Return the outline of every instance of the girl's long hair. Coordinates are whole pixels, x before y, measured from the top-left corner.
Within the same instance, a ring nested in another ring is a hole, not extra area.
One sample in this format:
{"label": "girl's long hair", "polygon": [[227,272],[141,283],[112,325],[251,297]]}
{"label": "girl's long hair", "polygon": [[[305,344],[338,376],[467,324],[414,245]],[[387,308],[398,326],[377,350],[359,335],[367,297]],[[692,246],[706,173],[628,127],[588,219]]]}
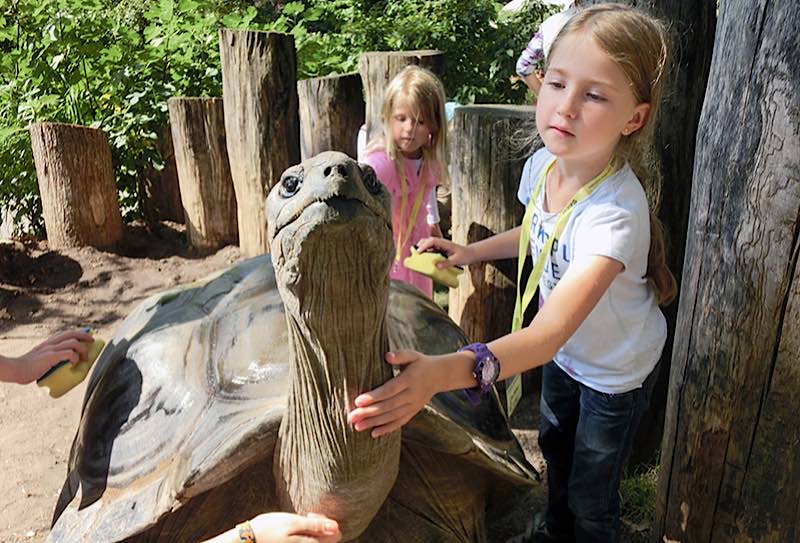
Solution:
{"label": "girl's long hair", "polygon": [[390,82],[385,92],[382,108],[384,135],[384,144],[387,155],[393,160],[400,175],[404,175],[404,167],[391,135],[390,121],[395,106],[402,103],[408,105],[419,119],[423,119],[431,132],[431,144],[422,146],[423,162],[427,169],[435,162],[439,163],[438,171],[439,175],[438,182],[445,186],[449,184],[448,172],[447,127],[445,112],[445,94],[443,85],[438,77],[427,69],[414,65],[409,65],[397,74]]}
{"label": "girl's long hair", "polygon": [[624,72],[630,83],[636,102],[650,104],[649,113],[644,125],[638,130],[627,136],[622,136],[616,150],[616,155],[620,160],[628,162],[642,184],[650,202],[650,246],[646,276],[655,289],[658,304],[667,304],[675,298],[677,291],[677,283],[666,262],[665,235],[663,226],[653,210],[659,209],[662,181],[659,159],[654,146],[654,129],[664,92],[665,80],[669,71],[668,34],[663,24],[658,20],[636,9],[624,5],[608,3],[591,6],[581,10],[566,23],[551,46],[550,59],[563,36],[578,32],[588,34]]}

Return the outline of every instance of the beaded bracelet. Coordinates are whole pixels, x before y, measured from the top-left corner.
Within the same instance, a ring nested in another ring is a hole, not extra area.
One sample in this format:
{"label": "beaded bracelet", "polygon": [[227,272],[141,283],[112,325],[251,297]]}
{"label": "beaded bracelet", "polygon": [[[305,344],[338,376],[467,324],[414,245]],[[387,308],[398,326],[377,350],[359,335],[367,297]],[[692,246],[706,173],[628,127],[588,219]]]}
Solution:
{"label": "beaded bracelet", "polygon": [[245,522],[237,525],[239,540],[240,543],[256,543],[255,535],[251,525],[249,521]]}

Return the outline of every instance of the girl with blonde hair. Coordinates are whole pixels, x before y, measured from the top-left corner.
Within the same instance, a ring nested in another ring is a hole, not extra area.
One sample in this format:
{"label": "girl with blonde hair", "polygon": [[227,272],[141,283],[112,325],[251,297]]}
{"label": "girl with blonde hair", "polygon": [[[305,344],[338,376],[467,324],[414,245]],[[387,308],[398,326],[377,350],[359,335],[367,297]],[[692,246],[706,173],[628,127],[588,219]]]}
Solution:
{"label": "girl with blonde hair", "polygon": [[390,271],[390,277],[416,286],[430,297],[432,293],[431,279],[405,267],[402,261],[411,254],[411,247],[425,237],[441,237],[436,190],[437,185],[447,182],[447,143],[444,88],[441,82],[431,71],[411,64],[393,78],[386,90],[382,108],[384,136],[367,145],[363,161],[376,171],[377,176],[390,192],[392,200],[392,217],[396,248],[395,259]]}
{"label": "girl with blonde hair", "polygon": [[[449,255],[440,267],[518,256],[520,268],[528,251],[535,263],[524,292],[518,292],[511,333],[487,344],[473,343],[452,354],[430,356],[409,350],[386,354],[386,361],[404,367],[402,372],[382,386],[356,397],[349,419],[358,431],[370,429],[375,438],[403,426],[438,392],[461,388],[473,403],[492,389],[495,380],[508,378],[533,367],[543,365],[539,443],[548,465],[548,505],[543,519],[517,541],[570,542],[618,542],[620,537],[619,488],[621,470],[657,376],[657,366],[667,335],[666,321],[659,307],[675,296],[676,282],[666,265],[661,231],[649,208],[645,189],[659,178],[652,166],[653,131],[667,70],[667,42],[665,28],[653,17],[621,4],[602,4],[580,10],[565,25],[552,44],[536,109],[536,126],[545,146],[529,158],[523,170],[518,196],[527,209],[522,226],[464,247],[442,239],[424,239],[419,249],[435,248]],[[544,303],[530,325],[522,328],[522,317],[538,286]],[[509,381],[505,389],[512,401],[519,390]]]}

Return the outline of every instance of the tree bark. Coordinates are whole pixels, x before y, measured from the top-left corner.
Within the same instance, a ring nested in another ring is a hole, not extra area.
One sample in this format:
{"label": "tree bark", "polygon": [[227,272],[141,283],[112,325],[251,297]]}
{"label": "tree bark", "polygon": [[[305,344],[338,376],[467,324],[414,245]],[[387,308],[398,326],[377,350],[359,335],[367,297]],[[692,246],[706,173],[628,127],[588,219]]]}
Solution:
{"label": "tree bark", "polygon": [[[661,194],[658,215],[664,225],[668,243],[668,263],[680,286],[685,251],[697,127],[703,102],[711,60],[716,22],[716,2],[712,0],[624,0],[619,3],[635,6],[651,13],[666,23],[670,31],[673,68],[656,128],[656,149],[660,150],[661,168],[664,189]],[[668,335],[659,366],[659,375],[648,409],[645,413],[633,446],[630,460],[632,464],[651,462],[657,453],[663,434],[669,376],[679,299],[663,309],[667,319]],[[587,5],[603,3],[609,0],[589,0],[582,3]]]}
{"label": "tree bark", "polygon": [[166,220],[183,223],[184,219],[183,207],[181,201],[178,177],[170,126],[167,124],[159,130],[157,145],[158,150],[162,158],[163,166],[162,170],[148,169],[142,179],[141,189],[143,196],[143,213],[146,220],[150,223]]}
{"label": "tree bark", "polygon": [[385,90],[392,78],[408,65],[414,64],[428,69],[441,78],[443,71],[443,52],[434,50],[420,50],[416,51],[384,52],[372,52],[362,53],[359,57],[359,70],[363,82],[366,105],[366,129],[368,142],[381,135],[383,122],[381,112]]}
{"label": "tree bark", "polygon": [[[473,243],[518,226],[522,221],[524,209],[516,198],[522,169],[529,153],[512,151],[521,146],[513,142],[519,131],[534,133],[534,108],[526,106],[475,105],[457,107],[453,123],[450,170],[452,177],[452,240],[460,244]],[[517,259],[473,264],[459,277],[459,288],[450,290],[449,303],[449,316],[459,324],[471,341],[487,342],[510,332],[516,293]]]}
{"label": "tree bark", "polygon": [[110,147],[106,133],[100,130],[81,126],[56,123],[37,123],[30,126],[31,143],[37,174],[49,247],[53,249],[84,246],[107,247],[113,245],[122,239],[123,229],[113,172]]}
{"label": "tree bark", "polygon": [[268,252],[266,217],[264,210],[265,197],[287,167],[300,162],[298,106],[294,41],[292,36],[284,34],[222,29],[220,33],[220,49],[228,156],[236,194],[240,245],[243,254],[250,257]]}
{"label": "tree bark", "polygon": [[800,43],[796,29],[800,27],[800,4],[793,2],[748,2],[733,0],[723,5],[707,93],[698,133],[686,261],[673,356],[653,541],[672,540],[685,542],[800,541],[800,524],[797,513],[800,499],[800,426],[795,422],[800,408],[798,358],[800,351],[800,172]]}
{"label": "tree bark", "polygon": [[192,246],[204,251],[214,250],[230,243],[236,243],[238,234],[236,201],[227,152],[225,125],[222,98],[170,98],[168,105],[181,197],[189,241]]}
{"label": "tree bark", "polygon": [[353,158],[357,158],[357,133],[365,119],[365,106],[361,79],[358,73],[309,79],[298,81],[299,114],[300,122],[300,148],[302,161],[324,151],[332,150],[344,152]]}

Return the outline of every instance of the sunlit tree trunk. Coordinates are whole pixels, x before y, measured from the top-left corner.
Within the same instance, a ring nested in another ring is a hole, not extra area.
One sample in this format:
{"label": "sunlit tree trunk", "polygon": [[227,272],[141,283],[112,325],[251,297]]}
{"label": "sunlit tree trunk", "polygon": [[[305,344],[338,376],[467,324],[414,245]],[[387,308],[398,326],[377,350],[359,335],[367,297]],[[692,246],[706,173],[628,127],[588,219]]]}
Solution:
{"label": "sunlit tree trunk", "polygon": [[58,248],[87,246],[106,247],[114,245],[122,238],[123,228],[114,179],[110,149],[107,134],[100,130],[82,126],[54,123],[36,123],[29,128],[33,153],[37,174],[49,247]]}
{"label": "sunlit tree trunk", "polygon": [[800,541],[800,426],[796,421],[800,405],[800,192],[800,60],[800,4],[793,2],[749,2],[733,0],[722,4],[709,85],[699,127],[682,294],[674,348],[662,456],[654,541],[707,542],[754,541]]}
{"label": "sunlit tree trunk", "polygon": [[355,73],[302,80],[298,82],[301,159],[306,159],[324,151],[332,150],[344,152],[353,158],[357,155],[356,145],[358,132],[365,119],[365,108],[361,78],[359,74]]}
{"label": "sunlit tree trunk", "polygon": [[295,48],[293,36],[286,34],[221,29],[220,34],[220,46],[227,145],[238,208],[239,242],[242,253],[250,257],[268,252],[266,217],[264,207],[266,195],[286,168],[299,162],[299,130]]}
{"label": "sunlit tree trunk", "polygon": [[202,250],[215,250],[229,243],[236,243],[238,237],[236,201],[227,152],[222,98],[171,98],[168,102],[169,113],[182,201],[189,240],[192,246]]}

